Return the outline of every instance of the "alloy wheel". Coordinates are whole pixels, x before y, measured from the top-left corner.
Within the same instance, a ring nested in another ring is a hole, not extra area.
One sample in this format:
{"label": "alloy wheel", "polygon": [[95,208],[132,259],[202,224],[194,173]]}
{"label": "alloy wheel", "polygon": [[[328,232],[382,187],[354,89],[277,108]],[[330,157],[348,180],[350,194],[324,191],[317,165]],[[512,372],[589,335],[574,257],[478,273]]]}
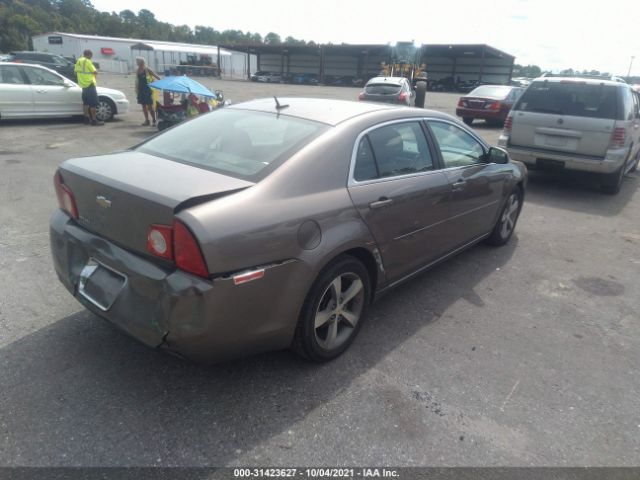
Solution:
{"label": "alloy wheel", "polygon": [[338,275],[325,290],[318,305],[315,315],[314,331],[316,340],[319,346],[327,350],[334,350],[346,342],[351,336],[360,319],[364,305],[365,291],[362,279],[356,273],[349,272]]}
{"label": "alloy wheel", "polygon": [[520,203],[518,195],[516,193],[512,193],[509,198],[506,205],[502,215],[501,222],[501,236],[505,238],[509,237],[515,227],[519,211]]}
{"label": "alloy wheel", "polygon": [[113,110],[109,102],[105,100],[100,100],[96,108],[96,118],[101,121],[106,121],[110,120],[113,116]]}

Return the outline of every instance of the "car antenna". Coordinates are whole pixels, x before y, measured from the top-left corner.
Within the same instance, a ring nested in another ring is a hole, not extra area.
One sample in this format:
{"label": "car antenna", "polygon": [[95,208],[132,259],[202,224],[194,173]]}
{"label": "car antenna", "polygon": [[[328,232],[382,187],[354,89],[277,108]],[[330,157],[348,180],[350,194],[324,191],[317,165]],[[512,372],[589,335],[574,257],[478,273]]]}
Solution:
{"label": "car antenna", "polygon": [[289,107],[289,105],[287,104],[283,104],[285,105],[280,104],[276,96],[273,97],[276,103],[276,110],[280,111],[281,110]]}

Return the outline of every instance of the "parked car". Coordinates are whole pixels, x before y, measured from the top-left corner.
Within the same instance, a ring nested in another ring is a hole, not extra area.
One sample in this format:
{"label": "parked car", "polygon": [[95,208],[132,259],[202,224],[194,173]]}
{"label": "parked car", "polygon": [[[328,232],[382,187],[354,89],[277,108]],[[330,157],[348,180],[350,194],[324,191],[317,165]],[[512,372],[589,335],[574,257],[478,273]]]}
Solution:
{"label": "parked car", "polygon": [[263,76],[268,74],[271,72],[265,71],[257,71],[250,76],[250,80],[254,82],[258,82],[258,78],[261,76]]}
{"label": "parked car", "polygon": [[457,82],[456,87],[459,92],[463,92],[465,93],[470,92],[483,84],[480,81],[476,80],[462,80],[462,81]]}
{"label": "parked car", "polygon": [[546,77],[537,79],[528,87],[514,106],[506,120],[499,143],[507,149],[512,157],[527,164],[529,168],[594,172],[601,176],[603,191],[614,194],[618,192],[625,174],[636,169],[640,158],[640,100],[628,84],[614,80],[572,77]]}
{"label": "parked car", "polygon": [[291,83],[297,84],[318,85],[318,75],[313,73],[299,73],[297,74],[293,74],[291,78]]}
{"label": "parked car", "polygon": [[283,80],[281,74],[272,72],[262,72],[261,74],[257,76],[257,82],[266,83],[279,83]]}
{"label": "parked car", "polygon": [[[73,82],[54,71],[42,66],[19,63],[8,62],[0,64],[0,119],[19,118],[39,118],[83,115],[83,108],[81,96],[81,88]],[[110,121],[115,115],[127,113],[130,104],[122,91],[99,87],[97,89],[99,101],[96,111],[97,118],[102,121]]]}
{"label": "parked car", "polygon": [[324,84],[328,86],[354,86],[354,80],[356,80],[355,76],[341,75],[324,75]]}
{"label": "parked car", "polygon": [[525,88],[531,83],[531,79],[524,77],[515,77],[511,79],[510,85],[513,86]]}
{"label": "parked car", "polygon": [[499,148],[490,148],[479,136],[450,116],[439,112],[329,99],[271,98],[236,104],[180,124],[125,152],[67,160],[58,168],[54,182],[60,206],[50,219],[50,239],[55,269],[61,282],[85,307],[146,344],[204,362],[290,347],[313,361],[326,361],[339,355],[348,347],[362,326],[372,299],[399,283],[484,239],[495,245],[506,244],[513,233],[524,196],[527,169]]}
{"label": "parked car", "polygon": [[10,52],[7,61],[11,62],[41,65],[53,70],[67,78],[73,81],[76,81],[76,75],[74,69],[74,63],[59,55],[44,52],[22,51]]}
{"label": "parked car", "polygon": [[410,106],[414,98],[415,94],[408,79],[401,77],[375,77],[368,81],[363,90],[359,96],[359,100],[364,101],[390,103]]}
{"label": "parked car", "polygon": [[475,119],[482,119],[491,124],[503,124],[510,110],[515,102],[523,92],[522,88],[509,86],[495,85],[484,85],[475,89],[468,94],[459,99],[456,110],[456,115],[462,118],[467,125],[471,125]]}

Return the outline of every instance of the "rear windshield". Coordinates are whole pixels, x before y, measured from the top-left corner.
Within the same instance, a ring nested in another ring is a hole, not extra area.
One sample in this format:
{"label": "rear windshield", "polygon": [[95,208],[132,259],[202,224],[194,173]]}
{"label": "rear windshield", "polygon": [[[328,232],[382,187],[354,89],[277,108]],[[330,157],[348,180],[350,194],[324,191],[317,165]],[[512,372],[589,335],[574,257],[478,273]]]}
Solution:
{"label": "rear windshield", "polygon": [[499,86],[480,86],[472,91],[467,95],[473,96],[489,98],[498,99],[503,99],[507,97],[511,91],[511,87]]}
{"label": "rear windshield", "polygon": [[401,89],[400,85],[389,84],[383,83],[381,84],[376,83],[372,84],[365,85],[365,93],[374,94],[394,94],[399,93]]}
{"label": "rear windshield", "polygon": [[232,109],[225,109],[207,114],[178,126],[159,135],[139,146],[137,150],[179,162],[188,164],[234,177],[256,182],[264,178],[282,163],[309,142],[330,127],[324,124],[288,116]]}
{"label": "rear windshield", "polygon": [[522,111],[597,118],[616,119],[619,111],[618,104],[617,87],[610,85],[604,85],[569,82],[565,83],[537,81],[531,84],[520,98],[514,109]]}

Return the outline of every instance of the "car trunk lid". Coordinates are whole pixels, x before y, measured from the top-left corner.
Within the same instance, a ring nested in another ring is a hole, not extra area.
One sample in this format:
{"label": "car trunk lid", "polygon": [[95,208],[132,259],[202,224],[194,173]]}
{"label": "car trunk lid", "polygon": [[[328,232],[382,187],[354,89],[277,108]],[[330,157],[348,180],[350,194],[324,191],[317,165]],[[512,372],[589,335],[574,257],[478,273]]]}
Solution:
{"label": "car trunk lid", "polygon": [[463,97],[462,102],[464,107],[472,109],[482,110],[488,102],[492,101],[485,98],[473,97]]}
{"label": "car trunk lid", "polygon": [[176,211],[250,187],[253,183],[181,163],[134,151],[128,151],[109,155],[72,159],[63,163],[60,168],[63,181],[73,193],[78,211],[78,222],[85,228],[122,246],[146,254],[147,236],[150,224],[171,225]]}

